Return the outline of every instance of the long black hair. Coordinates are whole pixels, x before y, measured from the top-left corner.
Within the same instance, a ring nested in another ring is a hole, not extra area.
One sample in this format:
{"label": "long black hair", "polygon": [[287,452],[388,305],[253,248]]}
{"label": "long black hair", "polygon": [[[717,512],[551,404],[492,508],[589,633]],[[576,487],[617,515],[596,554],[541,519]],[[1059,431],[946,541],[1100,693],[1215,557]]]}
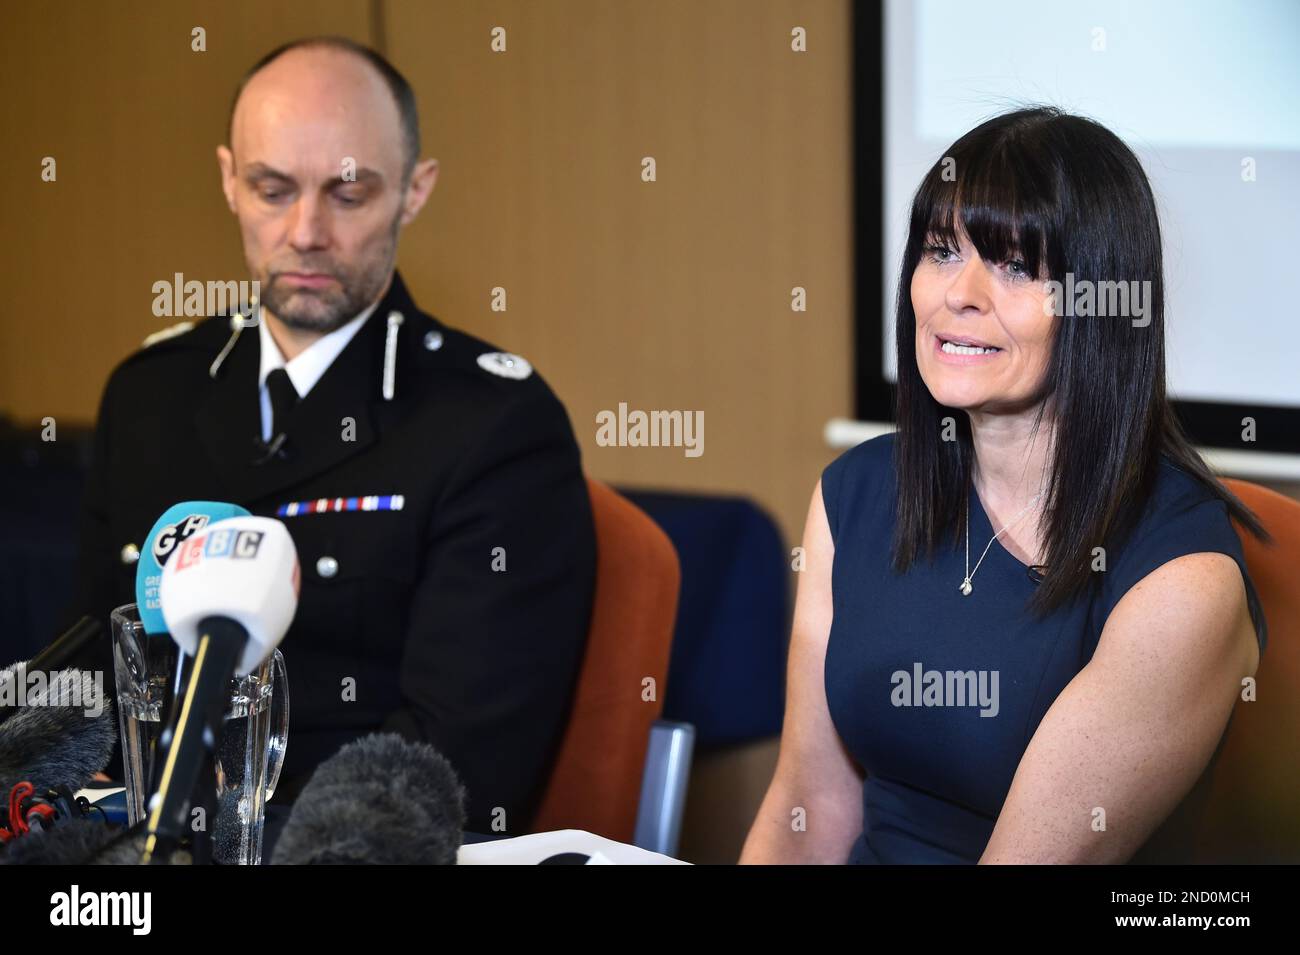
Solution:
{"label": "long black hair", "polygon": [[[1229,514],[1264,542],[1272,539],[1256,516],[1216,479],[1184,434],[1166,392],[1161,238],[1154,196],[1137,157],[1116,135],[1094,121],[1044,106],[1017,110],[990,119],[961,137],[923,178],[913,201],[896,305],[897,387],[895,413],[898,428],[893,461],[899,490],[893,550],[895,571],[904,572],[923,550],[928,560],[946,533],[959,545],[973,476],[974,453],[969,416],[937,403],[919,374],[916,353],[916,318],[910,295],[911,280],[928,240],[938,238],[957,248],[959,231],[964,231],[984,261],[1001,264],[1019,257],[1029,274],[1065,284],[1067,272],[1078,282],[1150,282],[1148,325],[1110,318],[1061,318],[1056,323],[1049,366],[1038,394],[1034,436],[1049,406],[1056,427],[1044,492],[1045,570],[1029,609],[1043,616],[1099,585],[1091,566],[1094,546],[1117,547],[1133,529],[1154,487],[1162,453],[1226,504]],[[956,419],[955,440],[941,440],[946,419]]]}

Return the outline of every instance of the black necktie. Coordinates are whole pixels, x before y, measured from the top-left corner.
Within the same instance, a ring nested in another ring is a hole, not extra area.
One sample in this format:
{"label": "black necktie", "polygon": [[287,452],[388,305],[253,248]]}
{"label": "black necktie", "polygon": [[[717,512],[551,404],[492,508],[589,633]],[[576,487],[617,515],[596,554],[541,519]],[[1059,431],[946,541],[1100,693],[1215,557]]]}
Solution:
{"label": "black necktie", "polygon": [[266,380],[272,410],[271,435],[272,441],[277,436],[283,434],[290,414],[299,401],[299,397],[286,371],[281,367],[270,371]]}

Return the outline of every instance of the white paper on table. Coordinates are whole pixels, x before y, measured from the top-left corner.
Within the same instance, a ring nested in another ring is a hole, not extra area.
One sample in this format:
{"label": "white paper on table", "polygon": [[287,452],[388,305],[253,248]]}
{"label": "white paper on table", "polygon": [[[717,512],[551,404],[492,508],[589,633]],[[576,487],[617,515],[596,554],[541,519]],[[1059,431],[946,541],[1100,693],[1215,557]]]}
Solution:
{"label": "white paper on table", "polygon": [[113,788],[88,788],[79,790],[74,793],[74,799],[84,797],[92,804],[108,797],[125,791],[125,786],[120,786]]}
{"label": "white paper on table", "polygon": [[[565,852],[580,853],[594,857],[588,864],[654,865],[683,865],[690,864],[671,857],[612,840],[581,830],[568,829],[528,835],[461,846],[458,855],[458,865],[535,865],[552,856]],[[605,858],[595,859],[598,854]]]}

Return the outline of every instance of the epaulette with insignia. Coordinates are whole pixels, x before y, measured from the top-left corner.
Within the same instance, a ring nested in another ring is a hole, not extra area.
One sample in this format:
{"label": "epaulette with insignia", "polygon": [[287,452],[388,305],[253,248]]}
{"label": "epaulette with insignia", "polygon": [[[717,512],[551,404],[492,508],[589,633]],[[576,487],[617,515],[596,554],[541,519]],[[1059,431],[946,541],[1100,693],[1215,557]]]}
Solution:
{"label": "epaulette with insignia", "polygon": [[174,325],[155,332],[147,336],[142,343],[142,348],[147,348],[157,343],[180,335],[194,328],[195,323],[191,321],[183,321]]}
{"label": "epaulette with insignia", "polygon": [[531,364],[520,355],[502,352],[489,352],[478,356],[477,363],[484,370],[494,375],[515,380],[523,380],[530,376],[533,371]]}

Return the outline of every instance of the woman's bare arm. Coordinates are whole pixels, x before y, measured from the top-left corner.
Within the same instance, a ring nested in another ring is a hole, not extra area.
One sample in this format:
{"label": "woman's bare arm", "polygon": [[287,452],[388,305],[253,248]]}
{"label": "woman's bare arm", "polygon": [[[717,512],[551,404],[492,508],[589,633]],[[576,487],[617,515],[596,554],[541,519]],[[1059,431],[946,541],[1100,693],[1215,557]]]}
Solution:
{"label": "woman's bare arm", "polygon": [[813,493],[804,533],[805,568],[799,575],[787,674],[787,698],[779,754],[774,776],[749,833],[740,858],[740,863],[843,863],[862,828],[862,778],[844,748],[829,716],[824,683],[824,660],[833,615],[831,573],[834,550],[819,482]]}
{"label": "woman's bare arm", "polygon": [[1240,694],[1242,678],[1255,674],[1259,653],[1240,571],[1230,556],[1199,552],[1172,560],[1153,571],[1127,592],[1109,616],[1093,658],[1058,696],[1038,727],[1020,763],[980,863],[1119,863],[1128,860],[1183,798],[1208,763]]}

